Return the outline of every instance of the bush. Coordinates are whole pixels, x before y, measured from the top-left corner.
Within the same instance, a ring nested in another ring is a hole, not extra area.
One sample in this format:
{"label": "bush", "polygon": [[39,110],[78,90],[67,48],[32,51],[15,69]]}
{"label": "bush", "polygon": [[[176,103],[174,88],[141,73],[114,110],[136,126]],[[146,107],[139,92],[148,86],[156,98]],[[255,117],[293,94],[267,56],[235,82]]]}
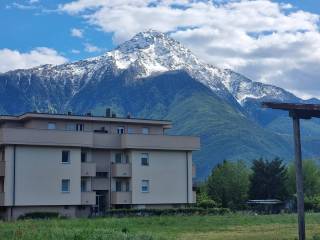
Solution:
{"label": "bush", "polygon": [[207,200],[203,200],[198,203],[197,202],[197,207],[202,208],[208,209],[209,208],[216,208],[218,207],[216,202],[215,201],[210,199],[205,199]]}
{"label": "bush", "polygon": [[306,197],[305,200],[305,208],[307,211],[311,211],[320,212],[320,195],[316,195],[318,196],[310,197]]}
{"label": "bush", "polygon": [[115,209],[107,211],[105,215],[107,216],[118,217],[139,216],[155,216],[186,215],[220,215],[230,213],[230,210],[225,208],[173,208],[171,209]]}
{"label": "bush", "polygon": [[60,215],[56,212],[33,212],[31,213],[27,213],[23,215],[19,216],[18,220],[27,219],[47,219],[58,218],[59,216]]}

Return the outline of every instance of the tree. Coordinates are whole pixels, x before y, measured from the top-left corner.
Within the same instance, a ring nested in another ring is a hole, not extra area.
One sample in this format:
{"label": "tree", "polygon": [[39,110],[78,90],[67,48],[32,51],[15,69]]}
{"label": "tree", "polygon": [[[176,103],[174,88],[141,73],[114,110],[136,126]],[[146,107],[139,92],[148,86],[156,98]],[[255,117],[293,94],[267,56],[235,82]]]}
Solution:
{"label": "tree", "polygon": [[218,204],[222,207],[234,209],[242,209],[247,199],[247,194],[249,186],[249,170],[246,165],[243,161],[232,162],[228,161],[224,161],[222,164],[218,164],[217,166],[213,168],[212,172],[207,181],[207,186],[208,196],[212,199]]}
{"label": "tree", "polygon": [[254,200],[263,199],[278,199],[283,200],[287,199],[288,195],[287,185],[288,179],[288,172],[286,166],[281,159],[276,158],[271,161],[260,159],[253,161],[252,170],[252,174],[250,178],[250,188],[249,193],[250,199]]}
{"label": "tree", "polygon": [[[304,184],[303,182],[304,188],[304,193],[306,197],[315,197],[316,195],[320,195],[320,168],[318,164],[315,160],[304,160],[302,164],[303,164],[303,174]],[[295,171],[295,165],[296,164],[292,163],[289,165],[288,172],[289,179],[288,181],[288,185],[289,193],[293,196],[296,192]]]}

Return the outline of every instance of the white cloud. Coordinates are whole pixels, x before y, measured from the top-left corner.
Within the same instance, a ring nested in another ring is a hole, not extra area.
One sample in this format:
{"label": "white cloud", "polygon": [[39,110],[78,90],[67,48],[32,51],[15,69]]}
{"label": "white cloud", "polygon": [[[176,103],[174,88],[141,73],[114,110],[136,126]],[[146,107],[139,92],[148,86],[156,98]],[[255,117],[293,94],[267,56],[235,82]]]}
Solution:
{"label": "white cloud", "polygon": [[83,30],[78,28],[72,28],[70,31],[71,36],[79,38],[82,38],[83,36]]}
{"label": "white cloud", "polygon": [[85,43],[84,45],[85,47],[85,51],[91,53],[96,52],[100,52],[101,50],[100,48],[96,46],[89,43]]}
{"label": "white cloud", "polygon": [[282,3],[277,3],[270,0],[235,0],[231,1],[219,0],[212,1],[164,0],[78,0],[59,6],[59,10],[72,14],[80,15],[91,24],[97,26],[104,31],[113,33],[113,40],[117,44],[129,39],[136,33],[150,28],[169,33],[188,47],[196,54],[206,61],[220,67],[233,69],[248,76],[254,80],[274,84],[292,91],[301,96],[313,96],[320,97],[320,85],[317,79],[320,74],[320,46],[319,15],[300,10],[293,5]]}
{"label": "white cloud", "polygon": [[76,49],[72,49],[71,52],[74,54],[79,54],[80,52],[80,51]]}
{"label": "white cloud", "polygon": [[39,3],[41,1],[39,0],[29,0],[29,4]]}
{"label": "white cloud", "polygon": [[44,47],[39,47],[29,51],[31,52],[22,53],[16,50],[6,49],[0,49],[0,72],[5,72],[11,70],[18,69],[22,69],[29,68],[45,64],[55,64],[53,65],[61,64],[67,62],[67,59],[59,54],[58,52],[53,49],[48,48]]}

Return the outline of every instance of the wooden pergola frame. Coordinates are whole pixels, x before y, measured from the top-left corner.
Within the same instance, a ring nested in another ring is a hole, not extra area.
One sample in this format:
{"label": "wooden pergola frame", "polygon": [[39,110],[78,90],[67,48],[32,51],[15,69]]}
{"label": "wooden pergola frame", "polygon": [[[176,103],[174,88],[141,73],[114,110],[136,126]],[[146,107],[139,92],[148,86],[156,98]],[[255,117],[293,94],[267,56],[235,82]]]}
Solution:
{"label": "wooden pergola frame", "polygon": [[306,236],[305,231],[305,224],[304,201],[303,182],[302,159],[301,145],[300,124],[300,119],[310,119],[314,117],[320,118],[320,105],[312,104],[301,104],[285,103],[267,102],[263,102],[262,105],[263,108],[268,108],[272,109],[283,110],[289,112],[289,116],[293,119],[294,143],[295,156],[296,176],[297,203],[298,221],[299,240],[305,240]]}

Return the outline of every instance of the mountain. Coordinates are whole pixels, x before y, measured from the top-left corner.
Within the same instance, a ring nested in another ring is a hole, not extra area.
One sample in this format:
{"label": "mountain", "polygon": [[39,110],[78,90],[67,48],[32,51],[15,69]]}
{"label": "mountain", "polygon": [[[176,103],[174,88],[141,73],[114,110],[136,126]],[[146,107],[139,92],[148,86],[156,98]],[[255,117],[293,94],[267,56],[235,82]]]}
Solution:
{"label": "mountain", "polygon": [[130,40],[125,42],[115,49],[100,56],[76,62],[56,66],[50,65],[41,66],[30,69],[22,69],[0,74],[0,114],[18,114],[28,111],[37,111],[62,112],[71,111],[78,113],[92,112],[101,115],[106,107],[110,107],[120,115],[124,115],[129,112],[137,117],[171,119],[175,127],[169,132],[173,134],[197,135],[201,137],[202,149],[195,154],[195,161],[198,166],[198,175],[201,179],[208,175],[213,165],[225,159],[242,159],[249,160],[259,156],[270,157],[279,156],[289,160],[292,156],[291,140],[287,133],[279,133],[271,124],[285,116],[281,113],[260,109],[260,102],[264,100],[295,101],[300,101],[296,96],[280,88],[251,81],[243,76],[230,70],[219,69],[198,59],[193,53],[178,42],[165,34],[150,30],[146,32],[139,33]]}

